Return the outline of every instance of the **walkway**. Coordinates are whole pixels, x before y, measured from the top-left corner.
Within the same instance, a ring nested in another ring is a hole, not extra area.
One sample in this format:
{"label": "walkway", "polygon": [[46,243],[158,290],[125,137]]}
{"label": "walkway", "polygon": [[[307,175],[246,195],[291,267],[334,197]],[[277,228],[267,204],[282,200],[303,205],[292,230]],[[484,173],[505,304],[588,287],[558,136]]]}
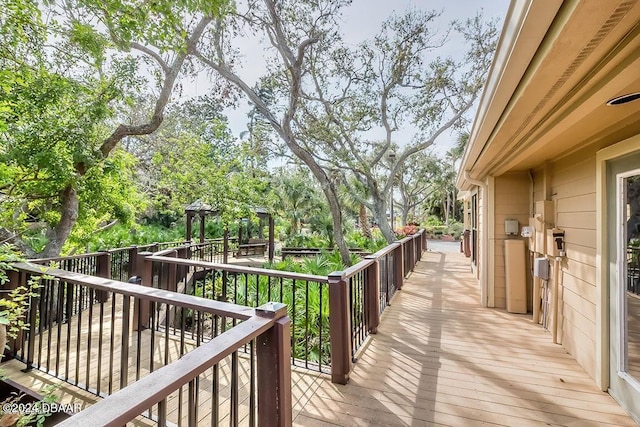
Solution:
{"label": "walkway", "polygon": [[384,313],[379,331],[361,355],[346,386],[335,385],[324,379],[317,379],[308,386],[308,400],[299,400],[294,407],[294,426],[426,426],[437,425],[460,426],[487,425],[519,426],[636,426],[609,395],[598,390],[595,383],[561,346],[552,344],[550,334],[532,323],[529,316],[509,314],[502,310],[482,308],[479,304],[479,290],[469,271],[468,260],[458,253],[427,252],[408,281]]}

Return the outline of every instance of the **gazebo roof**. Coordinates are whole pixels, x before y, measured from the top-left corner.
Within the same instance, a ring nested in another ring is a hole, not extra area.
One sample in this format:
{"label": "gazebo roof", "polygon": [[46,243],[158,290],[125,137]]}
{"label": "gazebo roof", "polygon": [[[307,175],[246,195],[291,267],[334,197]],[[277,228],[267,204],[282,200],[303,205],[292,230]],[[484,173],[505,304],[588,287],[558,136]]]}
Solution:
{"label": "gazebo roof", "polygon": [[217,210],[213,208],[209,205],[199,199],[185,207],[185,213],[196,213],[213,214],[217,213]]}
{"label": "gazebo roof", "polygon": [[254,207],[253,210],[256,215],[260,218],[268,218],[272,215],[271,214],[266,208],[262,207]]}

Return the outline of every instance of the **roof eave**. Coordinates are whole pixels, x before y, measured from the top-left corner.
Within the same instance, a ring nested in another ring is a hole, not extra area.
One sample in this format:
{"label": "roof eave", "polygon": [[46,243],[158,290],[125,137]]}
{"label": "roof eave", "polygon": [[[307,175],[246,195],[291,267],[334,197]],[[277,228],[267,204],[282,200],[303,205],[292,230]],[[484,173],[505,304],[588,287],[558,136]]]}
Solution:
{"label": "roof eave", "polygon": [[473,168],[485,148],[491,141],[491,136],[495,127],[506,108],[514,92],[524,75],[562,4],[562,0],[548,0],[543,2],[531,0],[512,0],[506,15],[503,27],[494,57],[472,126],[470,137],[461,162],[456,181],[456,187],[462,190],[469,190],[473,184],[465,177],[464,170],[474,179],[485,179],[482,177],[473,175]]}

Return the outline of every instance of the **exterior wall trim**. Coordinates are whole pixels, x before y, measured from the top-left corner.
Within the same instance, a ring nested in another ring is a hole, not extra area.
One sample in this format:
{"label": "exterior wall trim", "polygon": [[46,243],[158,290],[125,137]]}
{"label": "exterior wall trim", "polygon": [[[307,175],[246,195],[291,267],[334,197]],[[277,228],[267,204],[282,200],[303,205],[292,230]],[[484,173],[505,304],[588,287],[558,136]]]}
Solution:
{"label": "exterior wall trim", "polygon": [[486,228],[487,232],[485,238],[486,242],[485,251],[488,246],[488,256],[484,257],[486,260],[484,266],[488,268],[488,274],[490,279],[488,284],[487,295],[487,307],[495,307],[495,277],[496,279],[495,265],[494,261],[496,257],[495,250],[496,237],[495,232],[495,179],[492,175],[487,177],[488,190],[486,195],[487,213],[486,222],[487,220]]}
{"label": "exterior wall trim", "polygon": [[610,379],[609,374],[610,369],[609,350],[610,340],[609,334],[608,273],[604,265],[608,263],[609,255],[606,243],[608,238],[607,233],[607,224],[609,220],[607,216],[606,194],[607,190],[607,162],[625,155],[640,151],[640,135],[637,135],[600,150],[596,154],[596,286],[599,291],[599,297],[596,303],[596,382],[602,391],[607,391]]}
{"label": "exterior wall trim", "polygon": [[489,186],[487,182],[473,179],[469,175],[468,171],[464,171],[464,177],[466,181],[478,187],[481,191],[475,190],[479,200],[482,204],[482,210],[480,214],[481,227],[479,231],[479,259],[476,266],[479,270],[481,305],[487,308],[489,300],[489,287],[488,256],[488,213],[488,203],[486,199],[489,193],[488,188]]}

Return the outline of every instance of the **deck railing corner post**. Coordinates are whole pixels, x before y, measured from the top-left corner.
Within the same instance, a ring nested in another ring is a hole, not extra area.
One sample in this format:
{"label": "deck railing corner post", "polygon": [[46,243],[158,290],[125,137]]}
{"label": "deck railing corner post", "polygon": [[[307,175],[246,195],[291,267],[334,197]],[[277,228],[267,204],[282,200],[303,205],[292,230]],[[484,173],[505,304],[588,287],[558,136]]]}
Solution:
{"label": "deck railing corner post", "polygon": [[131,246],[128,250],[128,262],[127,277],[130,277],[134,275],[136,270],[136,265],[138,253],[138,246]]}
{"label": "deck railing corner post", "polygon": [[[148,258],[153,253],[144,251],[137,254],[135,276],[139,277],[141,286],[153,287],[153,262]],[[134,305],[133,330],[146,329],[149,327],[150,313],[150,301],[143,298],[138,298]]]}
{"label": "deck railing corner post", "polygon": [[[14,358],[22,348],[23,340],[23,330],[18,330],[16,338],[7,337],[7,344],[5,349],[2,350],[6,356],[1,360],[4,361]],[[7,270],[6,272],[8,281],[3,286],[5,293],[2,294],[4,300],[4,295],[8,295],[9,292],[21,285],[20,279],[25,276],[16,270]],[[31,335],[34,329],[30,326],[29,334]],[[30,310],[34,309],[30,305]]]}
{"label": "deck railing corner post", "polygon": [[[179,281],[178,277],[177,264],[172,263],[168,265],[167,286],[167,290],[174,292],[177,292],[178,287],[177,286],[178,281]],[[179,249],[167,254],[168,257],[180,258]]]}
{"label": "deck railing corner post", "polygon": [[291,367],[291,323],[287,313],[286,305],[279,303],[268,303],[256,309],[256,316],[272,318],[274,322],[272,327],[257,337],[256,355],[257,371],[258,418],[258,426],[265,426],[290,427],[292,423]]}
{"label": "deck railing corner post", "polygon": [[348,284],[343,275],[343,272],[335,272],[328,275],[329,293],[329,303],[330,313],[329,320],[331,352],[331,374],[332,382],[345,385],[348,381],[352,363],[351,338],[350,340],[351,326]]}
{"label": "deck railing corner post", "polygon": [[[109,251],[104,251],[99,253],[96,257],[96,276],[107,279],[111,279],[111,264],[112,256]],[[99,290],[95,292],[95,299],[99,302],[106,302],[109,297],[109,292]]]}

